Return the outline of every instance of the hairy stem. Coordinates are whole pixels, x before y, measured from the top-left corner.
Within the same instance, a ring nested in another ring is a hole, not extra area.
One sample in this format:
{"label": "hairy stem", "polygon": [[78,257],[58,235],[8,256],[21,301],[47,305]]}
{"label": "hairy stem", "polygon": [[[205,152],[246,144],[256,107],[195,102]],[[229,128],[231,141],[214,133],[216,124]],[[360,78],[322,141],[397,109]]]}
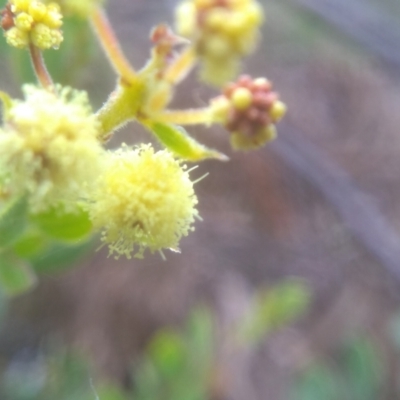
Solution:
{"label": "hairy stem", "polygon": [[108,58],[116,73],[126,82],[131,83],[136,80],[137,74],[123,53],[116,36],[105,12],[102,8],[98,7],[91,16],[91,24]]}
{"label": "hairy stem", "polygon": [[115,92],[111,94],[108,100],[96,114],[101,128],[99,136],[99,140],[103,142],[107,141],[111,136],[114,131],[121,127],[126,123],[137,118],[138,113],[142,102],[143,91],[144,89],[139,80],[135,86],[125,86],[123,85],[119,86]]}
{"label": "hairy stem", "polygon": [[165,74],[165,80],[172,84],[178,83],[184,79],[194,66],[196,61],[195,51],[192,47],[188,47],[176,58],[168,68]]}
{"label": "hairy stem", "polygon": [[174,110],[167,110],[157,115],[156,119],[160,122],[166,123],[170,123],[178,125],[187,125],[204,124],[208,125],[212,123],[212,121],[209,108],[202,108],[200,109]]}
{"label": "hairy stem", "polygon": [[50,75],[47,69],[40,49],[32,44],[30,44],[29,49],[32,63],[34,71],[40,84],[45,88],[51,88],[55,86]]}

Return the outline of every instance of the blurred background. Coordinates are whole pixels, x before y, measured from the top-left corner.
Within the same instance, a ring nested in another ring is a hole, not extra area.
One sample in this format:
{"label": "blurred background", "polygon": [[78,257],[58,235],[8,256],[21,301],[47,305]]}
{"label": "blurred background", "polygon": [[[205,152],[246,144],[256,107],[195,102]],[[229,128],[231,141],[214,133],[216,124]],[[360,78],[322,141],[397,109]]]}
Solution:
{"label": "blurred background", "polygon": [[[141,260],[113,260],[95,244],[78,243],[70,250],[61,246],[36,264],[41,280],[32,291],[10,299],[4,293],[1,298],[0,343],[0,400],[162,400],[400,400],[400,4],[398,0],[262,0],[267,19],[258,50],[243,65],[244,73],[270,78],[290,111],[278,128],[279,138],[272,144],[251,154],[231,152],[226,132],[218,129],[190,128],[190,132],[201,141],[230,155],[230,163],[205,161],[192,175],[210,174],[196,185],[202,222],[197,223],[195,232],[181,242],[181,254],[168,253],[164,262],[157,254]],[[99,107],[116,84],[114,76],[85,22],[73,19],[66,24],[66,38],[61,51],[46,54],[50,70],[59,82],[88,90],[94,107]],[[139,68],[144,64],[150,52],[149,30],[160,21],[172,24],[175,0],[109,0],[107,9],[123,47],[132,63]],[[25,53],[6,48],[2,39],[1,89],[20,97],[20,82],[34,82]],[[195,71],[177,90],[174,107],[201,107],[218,92],[197,81]],[[129,124],[109,145],[153,140],[136,124]]]}

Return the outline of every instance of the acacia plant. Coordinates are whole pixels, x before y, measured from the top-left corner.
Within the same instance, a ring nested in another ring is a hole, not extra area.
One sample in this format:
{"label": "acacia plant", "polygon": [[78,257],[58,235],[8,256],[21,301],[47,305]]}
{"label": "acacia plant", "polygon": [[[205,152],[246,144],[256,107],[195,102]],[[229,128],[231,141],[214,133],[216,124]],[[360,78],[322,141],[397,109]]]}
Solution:
{"label": "acacia plant", "polygon": [[[174,30],[163,23],[155,27],[150,34],[152,48],[149,60],[142,69],[136,70],[125,57],[100,0],[8,0],[1,12],[1,24],[7,44],[21,51],[29,52],[38,85],[22,85],[23,99],[15,99],[5,92],[0,92],[3,108],[3,118],[0,130],[0,240],[1,274],[3,281],[15,281],[16,291],[23,290],[28,277],[33,278],[31,266],[54,244],[86,238],[98,232],[112,256],[143,257],[146,250],[162,253],[163,249],[179,250],[179,240],[193,230],[196,219],[200,219],[190,164],[206,159],[228,160],[225,155],[196,141],[182,126],[198,124],[221,125],[229,132],[230,143],[235,150],[254,150],[275,138],[275,125],[285,114],[286,108],[272,88],[271,82],[263,77],[238,76],[241,58],[253,51],[258,39],[264,12],[256,0],[184,0],[176,9]],[[88,20],[117,77],[116,87],[99,110],[93,111],[86,92],[55,83],[45,64],[42,52],[58,50],[63,44],[63,19],[75,14]],[[199,63],[199,79],[220,88],[221,93],[202,108],[173,110],[168,108],[176,87],[188,74]],[[130,121],[137,121],[159,140],[162,150],[145,143],[133,147],[126,144],[110,151],[105,145],[118,129]]]}

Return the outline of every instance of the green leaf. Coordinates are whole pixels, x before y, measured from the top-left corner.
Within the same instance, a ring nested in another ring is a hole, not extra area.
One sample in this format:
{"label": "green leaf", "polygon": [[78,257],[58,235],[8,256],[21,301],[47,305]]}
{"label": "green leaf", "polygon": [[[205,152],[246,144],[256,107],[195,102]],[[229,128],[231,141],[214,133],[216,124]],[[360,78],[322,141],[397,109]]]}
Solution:
{"label": "green leaf", "polygon": [[95,389],[99,399],[104,400],[128,400],[128,398],[126,394],[118,387],[114,385],[102,382],[99,386],[95,385]]}
{"label": "green leaf", "polygon": [[[7,314],[8,304],[9,306],[8,301],[9,299],[6,294],[4,290],[0,284],[0,329],[2,326],[2,324]],[[0,253],[0,257],[1,259],[1,255]]]}
{"label": "green leaf", "polygon": [[291,400],[339,400],[340,398],[338,391],[340,387],[340,381],[332,369],[330,369],[321,364],[317,364],[310,368],[309,368],[292,390]]}
{"label": "green leaf", "polygon": [[214,350],[214,325],[213,316],[211,310],[204,306],[198,306],[191,314],[187,324],[188,336],[187,341],[191,359],[193,360],[191,367],[196,369],[196,373],[201,379],[201,375],[207,374],[213,362]]}
{"label": "green leaf", "polygon": [[83,210],[79,210],[73,213],[71,212],[66,212],[61,208],[54,208],[50,210],[39,214],[32,215],[31,220],[45,233],[50,237],[58,240],[70,242],[71,241],[75,241],[87,238],[92,231],[92,225],[88,213]]}
{"label": "green leaf", "polygon": [[0,249],[3,248],[3,249],[13,244],[24,232],[26,225],[27,217],[27,205],[26,198],[17,198],[10,202],[2,211],[0,215]]}
{"label": "green leaf", "polygon": [[228,158],[223,154],[215,150],[206,147],[199,143],[189,135],[182,127],[156,122],[147,122],[146,125],[154,134],[161,143],[168,149],[177,156],[189,161],[198,161],[209,158],[215,158],[225,162]]}
{"label": "green leaf", "polygon": [[12,247],[13,250],[16,255],[22,258],[30,258],[42,251],[43,251],[47,244],[48,244],[48,240],[46,238],[42,233],[35,230],[28,230],[25,234],[16,241]]}
{"label": "green leaf", "polygon": [[163,386],[163,382],[159,375],[157,370],[151,361],[147,356],[135,370],[134,377],[134,394],[133,398],[139,400],[148,400],[160,398],[161,387]]}
{"label": "green leaf", "polygon": [[170,377],[175,375],[184,369],[186,357],[186,349],[182,338],[176,333],[171,330],[166,329],[158,331],[149,344],[149,356],[158,370],[166,377]]}
{"label": "green leaf", "polygon": [[71,267],[92,249],[93,245],[94,244],[90,241],[73,245],[69,245],[58,243],[53,245],[45,251],[32,257],[30,261],[35,271],[40,274],[61,272]]}
{"label": "green leaf", "polygon": [[371,341],[365,338],[359,338],[344,349],[344,355],[343,364],[340,368],[348,384],[347,391],[351,393],[351,398],[355,400],[373,400],[379,397],[379,390],[384,380],[384,373],[383,364],[376,349]]}
{"label": "green leaf", "polygon": [[278,329],[284,325],[289,323],[305,311],[309,303],[310,295],[308,290],[304,283],[298,280],[289,279],[283,283],[274,287],[269,290],[260,290],[255,297],[253,309],[240,328],[239,334],[242,340],[250,340],[254,342],[258,341],[273,329]]}
{"label": "green leaf", "polygon": [[400,349],[400,313],[397,313],[390,322],[388,329],[389,329],[389,334],[396,349],[398,352]]}
{"label": "green leaf", "polygon": [[37,282],[36,276],[28,264],[10,254],[0,254],[0,284],[4,290],[5,293],[10,296],[16,296],[32,288]]}

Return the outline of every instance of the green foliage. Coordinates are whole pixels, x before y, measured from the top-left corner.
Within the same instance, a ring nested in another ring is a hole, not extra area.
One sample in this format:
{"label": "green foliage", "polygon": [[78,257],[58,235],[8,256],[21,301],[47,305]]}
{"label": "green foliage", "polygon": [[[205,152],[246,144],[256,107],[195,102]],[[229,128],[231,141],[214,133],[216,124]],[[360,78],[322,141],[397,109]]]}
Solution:
{"label": "green foliage", "polygon": [[150,341],[146,355],[140,367],[136,370],[135,379],[136,389],[132,396],[138,400],[152,400],[161,398],[171,400],[207,400],[210,387],[210,373],[215,361],[213,355],[213,324],[210,312],[203,308],[197,308],[189,319],[184,333],[180,333],[174,330],[167,328],[160,330]]}
{"label": "green foliage", "polygon": [[[204,306],[199,306],[192,311],[182,329],[164,327],[157,331],[150,340],[141,359],[132,370],[132,388],[126,391],[114,384],[91,377],[87,363],[75,354],[59,351],[44,359],[42,355],[31,361],[18,364],[11,363],[0,377],[0,398],[8,400],[98,400],[117,400],[208,400],[212,395],[213,374],[218,362],[215,356],[216,324],[212,311]],[[288,305],[284,313],[280,311],[272,314],[286,315],[280,319],[279,327],[290,322],[291,318],[298,316],[299,307],[290,300],[294,293],[300,293],[303,298],[305,287],[296,282],[288,281],[270,290],[270,299],[277,297]],[[238,332],[232,329],[223,340],[232,341]],[[268,327],[266,334],[279,325],[267,323]],[[265,296],[264,290],[254,298],[258,301]],[[248,320],[257,320],[251,310]],[[247,337],[253,341],[244,344],[253,345],[255,337]],[[289,303],[293,309],[289,312]],[[276,308],[279,302],[274,302]],[[260,310],[256,306],[253,310]]]}
{"label": "green foliage", "polygon": [[87,238],[92,233],[92,225],[88,213],[82,210],[79,210],[75,212],[65,212],[64,210],[57,208],[53,208],[48,211],[38,214],[32,216],[31,219],[45,234],[54,239],[62,241],[76,241]]}
{"label": "green foliage", "polygon": [[316,362],[309,366],[301,375],[294,387],[290,399],[293,400],[317,400],[321,399],[332,400],[374,400],[378,398],[385,376],[385,372],[379,352],[373,342],[367,338],[358,338],[344,345],[337,360],[330,360],[330,362]]}
{"label": "green foliage", "polygon": [[26,227],[27,207],[26,198],[17,198],[10,203],[6,206],[5,206],[0,215],[0,250],[5,249],[12,244],[23,234]]}
{"label": "green foliage", "polygon": [[15,242],[12,248],[16,255],[22,258],[30,259],[45,249],[48,244],[48,240],[43,234],[43,233],[32,227],[30,229],[26,230],[24,234]]}
{"label": "green foliage", "polygon": [[289,279],[271,289],[262,289],[257,292],[253,301],[252,308],[239,329],[240,336],[242,340],[249,341],[256,343],[272,330],[286,325],[299,316],[307,309],[310,299],[310,293],[304,282],[297,280]]}
{"label": "green foliage", "polygon": [[0,216],[0,286],[8,296],[15,296],[21,294],[33,287],[37,281],[36,274],[59,272],[70,267],[92,248],[92,243],[87,240],[92,231],[92,227],[87,214],[83,211],[75,213],[67,213],[53,209],[48,212],[29,216],[27,212],[27,206],[25,198],[19,198],[6,206]]}
{"label": "green foliage", "polygon": [[338,399],[338,378],[333,371],[324,365],[317,365],[311,367],[307,370],[294,388],[292,398],[294,400],[318,400],[322,399],[327,400],[334,400]]}
{"label": "green foliage", "polygon": [[0,284],[5,293],[10,296],[18,295],[32,288],[36,283],[36,277],[29,264],[20,259],[17,258],[11,254],[1,254],[0,265]]}
{"label": "green foliage", "polygon": [[88,364],[75,353],[59,352],[45,358],[38,356],[31,361],[17,363],[11,362],[0,378],[0,398],[10,400],[92,400],[96,399],[103,400],[205,400],[209,398],[209,382],[210,372],[213,365],[213,325],[210,311],[205,308],[198,308],[191,315],[184,331],[180,332],[171,328],[164,328],[157,332],[150,341],[143,359],[133,371],[134,388],[129,391],[124,391],[114,384],[103,381],[98,382],[90,376]]}
{"label": "green foliage", "polygon": [[217,151],[210,149],[199,143],[190,136],[187,133],[185,129],[179,126],[157,122],[148,122],[147,125],[161,143],[168,149],[177,156],[190,161],[197,161],[208,158],[215,158],[223,160],[228,159],[222,154]]}
{"label": "green foliage", "polygon": [[0,384],[0,398],[10,400],[92,400],[96,397],[91,384],[91,378],[87,363],[76,354],[59,352],[54,354],[46,359],[40,354],[27,360],[20,360],[16,359],[9,364],[2,377]]}
{"label": "green foliage", "polygon": [[39,274],[59,273],[70,268],[75,264],[86,254],[93,249],[93,244],[92,240],[87,242],[82,242],[71,245],[54,242],[50,245],[42,252],[31,258],[30,261],[35,271]]}

